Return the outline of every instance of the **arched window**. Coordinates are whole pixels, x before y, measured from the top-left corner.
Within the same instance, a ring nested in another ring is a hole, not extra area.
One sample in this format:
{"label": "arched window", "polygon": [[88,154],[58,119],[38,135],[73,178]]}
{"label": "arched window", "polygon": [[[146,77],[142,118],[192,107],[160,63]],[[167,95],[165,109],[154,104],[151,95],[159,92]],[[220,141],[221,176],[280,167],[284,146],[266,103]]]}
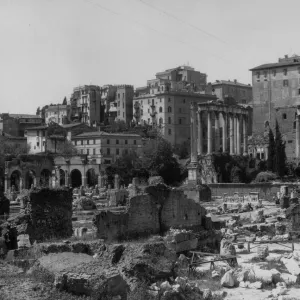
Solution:
{"label": "arched window", "polygon": [[169,105],[168,110],[168,112],[171,113],[172,111],[172,109]]}
{"label": "arched window", "polygon": [[168,118],[168,123],[171,124],[171,117]]}
{"label": "arched window", "polygon": [[286,113],[283,113],[282,115],[282,119],[285,119],[283,120],[287,119],[287,117]]}
{"label": "arched window", "polygon": [[162,107],[159,107],[159,113],[162,113]]}

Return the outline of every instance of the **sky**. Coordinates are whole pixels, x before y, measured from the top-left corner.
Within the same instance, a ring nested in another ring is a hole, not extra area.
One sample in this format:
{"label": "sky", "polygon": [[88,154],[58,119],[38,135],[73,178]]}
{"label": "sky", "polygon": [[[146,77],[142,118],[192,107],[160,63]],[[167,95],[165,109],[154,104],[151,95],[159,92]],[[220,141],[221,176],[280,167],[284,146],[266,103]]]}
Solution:
{"label": "sky", "polygon": [[182,65],[188,65],[208,75],[208,81],[236,79],[243,83],[251,83],[251,73],[249,69],[264,63],[275,62],[286,54],[300,54],[300,41],[297,37],[299,30],[298,19],[300,4],[298,0],[172,0],[0,0],[0,112],[35,114],[37,107],[52,103],[62,103],[65,96],[69,99],[75,86],[87,84],[101,85],[110,84],[130,84],[137,87],[146,85],[146,81],[155,77],[155,73]]}

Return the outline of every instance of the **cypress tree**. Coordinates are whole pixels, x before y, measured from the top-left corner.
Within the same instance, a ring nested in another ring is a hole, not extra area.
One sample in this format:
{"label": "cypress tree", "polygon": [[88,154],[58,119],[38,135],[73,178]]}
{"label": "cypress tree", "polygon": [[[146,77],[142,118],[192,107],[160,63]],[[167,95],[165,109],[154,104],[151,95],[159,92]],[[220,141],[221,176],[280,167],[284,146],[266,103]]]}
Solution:
{"label": "cypress tree", "polygon": [[275,167],[274,163],[275,155],[275,144],[274,135],[271,129],[272,128],[269,128],[268,141],[268,153],[267,166],[267,170],[270,171],[274,172],[274,167]]}
{"label": "cypress tree", "polygon": [[275,171],[277,174],[277,175],[281,177],[284,176],[285,172],[286,155],[285,152],[285,145],[282,139],[282,136],[280,132],[279,127],[277,120],[276,119],[275,136],[275,156],[274,165]]}

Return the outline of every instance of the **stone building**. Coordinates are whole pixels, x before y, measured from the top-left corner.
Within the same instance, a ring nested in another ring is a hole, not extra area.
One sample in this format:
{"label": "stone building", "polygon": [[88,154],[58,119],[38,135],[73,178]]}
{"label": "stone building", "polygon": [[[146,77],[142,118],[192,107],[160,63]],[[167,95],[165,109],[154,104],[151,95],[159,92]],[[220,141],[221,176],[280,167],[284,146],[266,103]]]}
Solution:
{"label": "stone building", "polygon": [[125,123],[129,125],[132,120],[133,116],[133,105],[134,89],[132,85],[119,85],[118,87],[117,85],[115,104],[117,112],[116,120],[121,120],[125,122]]}
{"label": "stone building", "polygon": [[99,86],[93,85],[85,85],[83,86],[79,86],[74,88],[73,93],[70,98],[71,110],[71,121],[77,121],[85,124],[89,126],[96,126],[102,122],[101,115],[103,116],[104,107],[101,103],[101,91]]}
{"label": "stone building", "polygon": [[196,182],[200,179],[201,183],[215,183],[220,181],[216,172],[211,165],[212,161],[210,156],[215,152],[226,152],[232,155],[248,155],[248,135],[251,134],[251,126],[249,122],[252,111],[251,107],[240,105],[229,105],[220,101],[199,103],[191,103],[190,109],[191,111],[191,123],[190,127],[191,133],[191,162],[189,166],[188,182]]}
{"label": "stone building", "polygon": [[42,124],[42,119],[41,117],[37,115],[21,114],[12,114],[4,113],[0,115],[0,130],[6,133],[16,137],[24,137],[24,133],[27,128],[35,127],[41,124]]}
{"label": "stone building", "polygon": [[142,140],[141,136],[136,134],[120,133],[109,133],[101,131],[95,132],[88,132],[77,135],[72,138],[72,142],[78,151],[78,153],[87,155],[89,158],[94,159],[97,164],[107,166],[114,162],[120,156],[124,153],[127,153],[132,150],[138,152],[136,153],[141,154],[142,148]]}
{"label": "stone building", "polygon": [[206,84],[206,74],[201,73],[188,66],[183,66],[157,73],[155,79],[147,80],[147,87],[136,89],[136,95],[133,100],[133,123],[142,125],[146,124],[150,125],[159,126],[163,137],[173,145],[179,145],[190,138],[190,102],[206,102],[212,100],[216,100],[216,96],[212,94],[211,86]]}
{"label": "stone building", "polygon": [[227,98],[232,98],[239,104],[251,104],[253,99],[252,90],[252,86],[249,84],[238,83],[236,79],[232,81],[228,80],[229,81],[221,80],[216,80],[216,82],[212,83],[212,87],[217,98],[224,101]]}
{"label": "stone building", "polygon": [[[253,98],[253,103],[252,101],[254,119],[253,122],[255,132],[259,132],[263,129],[265,121],[269,121],[272,129],[274,126],[276,114],[275,107],[283,107],[283,103],[289,103],[289,106],[300,104],[300,56],[295,55],[290,58],[286,54],[284,58],[279,58],[277,62],[264,64],[250,69],[252,72]],[[279,124],[281,125],[282,118],[280,119]]]}
{"label": "stone building", "polygon": [[63,105],[59,104],[57,105],[52,105],[48,106],[45,110],[45,123],[48,124],[51,122],[57,123],[57,124],[61,125],[66,124],[70,122],[71,109],[70,105]]}

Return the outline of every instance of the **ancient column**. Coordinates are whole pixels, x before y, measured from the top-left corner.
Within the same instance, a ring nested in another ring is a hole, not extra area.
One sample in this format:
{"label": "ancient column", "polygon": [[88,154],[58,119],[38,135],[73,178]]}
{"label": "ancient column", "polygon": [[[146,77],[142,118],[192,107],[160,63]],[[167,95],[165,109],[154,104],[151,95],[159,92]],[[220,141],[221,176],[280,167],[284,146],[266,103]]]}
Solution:
{"label": "ancient column", "polygon": [[233,155],[234,153],[234,125],[233,116],[231,115],[229,115],[230,131],[229,130],[230,140],[230,155]]}
{"label": "ancient column", "polygon": [[197,149],[198,151],[198,155],[202,155],[203,153],[203,135],[202,120],[201,111],[198,111],[197,115],[198,125],[198,139],[197,143],[198,145]]}
{"label": "ancient column", "polygon": [[208,123],[207,128],[208,133],[207,144],[207,154],[211,154],[212,152],[212,127],[211,112],[209,111],[207,111],[207,119]]}
{"label": "ancient column", "polygon": [[300,115],[297,115],[296,118],[296,140],[295,138],[296,142],[296,158],[300,158]]}
{"label": "ancient column", "polygon": [[8,177],[9,176],[5,175],[5,181],[4,192],[6,193],[8,189]]}
{"label": "ancient column", "polygon": [[233,125],[234,131],[234,154],[237,154],[237,117],[235,114],[233,117],[233,123],[234,127]]}
{"label": "ancient column", "polygon": [[217,153],[220,149],[220,131],[219,116],[219,112],[216,111],[215,114],[215,150]]}
{"label": "ancient column", "polygon": [[243,146],[244,144],[243,154],[246,155],[248,154],[248,136],[247,127],[246,116],[243,116]]}
{"label": "ancient column", "polygon": [[197,162],[197,145],[196,126],[196,104],[192,102],[191,105],[190,110],[191,108],[191,123],[190,127],[191,131],[191,135],[190,139],[191,143],[191,162]]}
{"label": "ancient column", "polygon": [[120,189],[120,178],[118,174],[115,174],[114,181],[114,189]]}
{"label": "ancient column", "polygon": [[241,155],[241,142],[240,125],[240,117],[238,114],[236,117],[236,131],[237,147],[236,154],[239,155]]}
{"label": "ancient column", "polygon": [[222,144],[223,152],[226,152],[227,150],[227,114],[224,113],[222,114],[223,118],[223,124],[222,133],[223,137]]}

